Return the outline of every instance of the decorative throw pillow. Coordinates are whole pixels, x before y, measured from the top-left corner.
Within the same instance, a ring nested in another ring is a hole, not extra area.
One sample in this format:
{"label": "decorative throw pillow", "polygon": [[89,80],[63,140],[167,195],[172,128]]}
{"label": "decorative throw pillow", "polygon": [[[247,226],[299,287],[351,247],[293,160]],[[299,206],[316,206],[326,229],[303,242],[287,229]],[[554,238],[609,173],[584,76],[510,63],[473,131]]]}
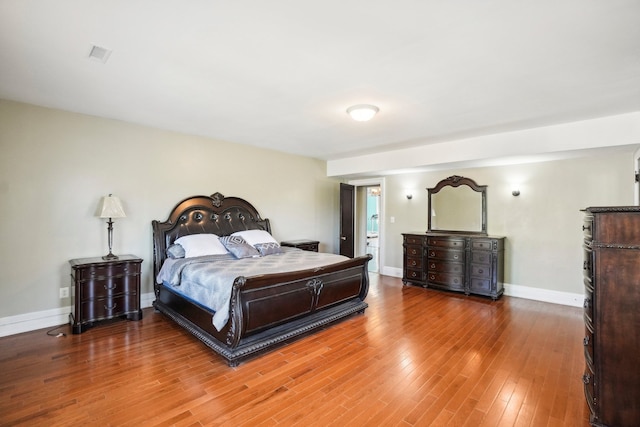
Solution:
{"label": "decorative throw pillow", "polygon": [[225,236],[220,238],[220,242],[224,245],[227,250],[233,254],[236,258],[240,258],[259,257],[260,255],[257,249],[247,243],[242,237],[238,236],[230,235],[232,236]]}
{"label": "decorative throw pillow", "polygon": [[176,259],[177,258],[185,258],[186,253],[183,247],[179,244],[172,244],[167,248],[166,252],[168,257]]}
{"label": "decorative throw pillow", "polygon": [[201,234],[196,234],[184,236],[177,239],[174,243],[181,245],[184,249],[186,258],[209,255],[222,255],[228,253],[225,247],[220,242],[218,236],[214,234],[203,233]]}
{"label": "decorative throw pillow", "polygon": [[254,246],[258,244],[265,243],[278,243],[271,235],[268,231],[255,229],[253,230],[246,230],[233,233],[232,236],[239,236],[243,238],[249,245]]}
{"label": "decorative throw pillow", "polygon": [[279,244],[274,242],[270,242],[266,243],[260,243],[253,246],[259,251],[259,252],[261,256],[264,256],[272,254],[278,254],[283,252]]}

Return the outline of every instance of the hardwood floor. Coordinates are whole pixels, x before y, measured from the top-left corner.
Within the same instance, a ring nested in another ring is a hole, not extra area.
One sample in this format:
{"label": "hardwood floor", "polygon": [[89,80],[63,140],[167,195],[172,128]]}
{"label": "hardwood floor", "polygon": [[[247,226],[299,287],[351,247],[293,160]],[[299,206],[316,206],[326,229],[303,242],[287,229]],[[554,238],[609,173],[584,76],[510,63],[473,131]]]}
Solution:
{"label": "hardwood floor", "polygon": [[146,309],[141,322],[116,321],[93,328],[81,335],[71,335],[67,325],[62,328],[67,337],[48,337],[44,330],[0,338],[0,425],[137,425],[172,425],[287,426],[291,425],[350,426],[588,426],[588,411],[582,390],[583,352],[583,330],[582,309],[508,297],[495,301],[403,285],[399,279],[372,274],[366,314],[354,317],[231,369],[217,355],[162,315]]}

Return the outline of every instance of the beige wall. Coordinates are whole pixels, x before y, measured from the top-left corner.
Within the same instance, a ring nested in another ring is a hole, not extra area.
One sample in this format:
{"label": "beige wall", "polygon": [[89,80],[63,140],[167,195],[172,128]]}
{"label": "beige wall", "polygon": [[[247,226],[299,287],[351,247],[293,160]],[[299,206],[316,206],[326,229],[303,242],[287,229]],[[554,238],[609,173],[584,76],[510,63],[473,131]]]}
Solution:
{"label": "beige wall", "polygon": [[183,198],[198,194],[209,195],[217,191],[249,200],[264,217],[270,218],[275,239],[311,238],[319,240],[323,251],[334,252],[338,236],[338,181],[326,177],[325,162],[299,156],[149,128],[126,123],[0,100],[0,254],[2,277],[0,284],[0,318],[67,306],[70,300],[59,300],[59,287],[70,285],[68,259],[103,255],[107,253],[107,234],[105,222],[94,215],[101,196],[112,193],[123,200],[127,218],[114,220],[114,253],[132,253],[144,258],[142,293],[152,292],[152,255],[151,220],[166,219],[171,208]]}
{"label": "beige wall", "polygon": [[[506,236],[505,269],[505,282],[510,284],[579,294],[583,293],[582,274],[582,209],[589,206],[608,205],[633,205],[635,188],[633,177],[634,157],[632,150],[588,157],[500,167],[451,170],[426,173],[393,175],[386,178],[386,256],[385,265],[394,268],[402,268],[402,232],[423,231],[427,229],[427,188],[435,186],[438,181],[454,174],[471,178],[481,185],[487,185],[488,234]],[[511,195],[514,183],[519,187],[521,194],[518,198]],[[409,201],[405,196],[407,188],[412,190],[413,198]],[[394,224],[389,221],[391,216],[395,217]]]}

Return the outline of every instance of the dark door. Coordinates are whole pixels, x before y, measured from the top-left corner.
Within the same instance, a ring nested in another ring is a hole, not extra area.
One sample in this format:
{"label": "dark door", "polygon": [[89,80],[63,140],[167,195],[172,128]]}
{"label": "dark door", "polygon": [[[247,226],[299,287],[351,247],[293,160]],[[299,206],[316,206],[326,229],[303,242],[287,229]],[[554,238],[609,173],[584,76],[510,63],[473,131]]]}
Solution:
{"label": "dark door", "polygon": [[354,215],[355,193],[355,186],[342,183],[340,185],[340,254],[352,258],[354,257]]}

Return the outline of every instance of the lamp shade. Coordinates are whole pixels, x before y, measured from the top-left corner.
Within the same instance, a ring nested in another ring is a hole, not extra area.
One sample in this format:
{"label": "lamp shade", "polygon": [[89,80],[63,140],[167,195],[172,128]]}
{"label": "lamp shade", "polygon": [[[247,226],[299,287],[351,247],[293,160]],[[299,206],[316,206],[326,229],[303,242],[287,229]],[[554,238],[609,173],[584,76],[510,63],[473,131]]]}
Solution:
{"label": "lamp shade", "polygon": [[98,216],[101,218],[121,218],[126,217],[122,204],[119,198],[110,194],[107,196],[103,197],[98,208]]}

